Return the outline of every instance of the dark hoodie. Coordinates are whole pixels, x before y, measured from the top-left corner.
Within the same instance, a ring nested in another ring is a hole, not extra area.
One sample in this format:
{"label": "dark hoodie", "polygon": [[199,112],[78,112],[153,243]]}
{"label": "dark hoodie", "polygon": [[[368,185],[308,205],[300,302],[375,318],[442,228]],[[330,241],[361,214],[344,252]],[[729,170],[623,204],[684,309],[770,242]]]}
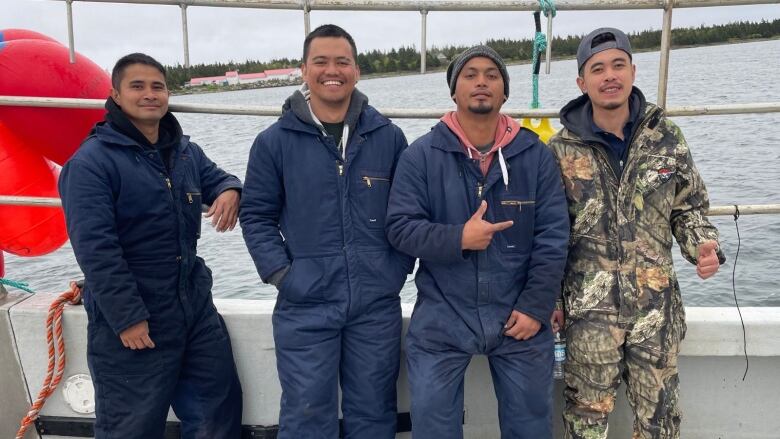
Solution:
{"label": "dark hoodie", "polygon": [[[282,108],[283,114],[291,110],[302,122],[315,127],[323,134],[323,137],[334,138],[328,134],[323,125],[312,118],[312,113],[308,104],[308,100],[301,90],[296,90],[292,95],[285,100]],[[358,90],[354,89],[350,98],[349,106],[343,122],[349,127],[349,133],[350,137],[355,133],[357,123],[362,112],[368,104],[368,97]],[[343,151],[339,148],[339,155],[343,156]],[[349,139],[344,139],[343,144],[346,145]],[[334,142],[338,147],[339,143],[334,140]]]}
{"label": "dark hoodie", "polygon": [[594,131],[593,112],[589,96],[584,94],[566,104],[560,111],[560,120],[563,126],[577,136],[581,138],[583,142],[591,144],[595,143],[603,146],[615,175],[619,177],[622,173],[621,161],[625,162],[631,147],[630,141],[634,136],[645,114],[646,100],[643,94],[637,87],[633,87],[629,100],[630,113],[628,123],[632,124],[630,136],[625,139],[626,147],[621,156],[616,152],[605,138]]}
{"label": "dark hoodie", "polygon": [[167,171],[170,172],[173,152],[181,141],[183,133],[180,125],[171,112],[167,112],[160,121],[159,128],[158,143],[152,144],[130,120],[117,103],[110,96],[105,103],[105,107],[108,112],[105,117],[105,121],[115,130],[127,136],[133,140],[144,149],[156,149],[159,151]]}

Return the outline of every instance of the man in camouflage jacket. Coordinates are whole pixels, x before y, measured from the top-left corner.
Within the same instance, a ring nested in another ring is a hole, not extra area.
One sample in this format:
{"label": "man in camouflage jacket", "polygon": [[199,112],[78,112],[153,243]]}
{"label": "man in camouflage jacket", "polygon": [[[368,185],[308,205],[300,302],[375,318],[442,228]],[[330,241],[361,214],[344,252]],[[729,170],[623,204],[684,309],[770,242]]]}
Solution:
{"label": "man in camouflage jacket", "polygon": [[[628,38],[618,29],[602,28],[584,38],[578,50],[578,85],[584,94],[561,109],[562,131],[550,140],[550,146],[559,161],[565,187],[571,222],[569,253],[562,295],[566,315],[567,359],[564,421],[568,438],[589,439],[607,438],[607,417],[612,410],[617,389],[622,379],[627,383],[629,402],[635,414],[633,438],[679,438],[679,425],[677,355],[685,333],[684,310],[671,256],[673,234],[685,258],[696,265],[700,278],[711,277],[725,260],[717,245],[718,232],[704,215],[709,205],[707,193],[679,127],[665,117],[662,109],[647,102],[639,89],[633,86],[635,75]],[[554,319],[560,321],[563,316],[554,314]]]}

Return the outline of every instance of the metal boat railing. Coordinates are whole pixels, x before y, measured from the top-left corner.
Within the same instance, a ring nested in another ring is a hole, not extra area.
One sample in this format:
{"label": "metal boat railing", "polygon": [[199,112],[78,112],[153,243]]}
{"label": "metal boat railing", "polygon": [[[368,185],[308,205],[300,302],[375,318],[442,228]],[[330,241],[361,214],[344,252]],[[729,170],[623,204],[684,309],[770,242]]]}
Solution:
{"label": "metal boat railing", "polygon": [[[186,11],[189,6],[298,10],[303,12],[305,34],[310,30],[310,13],[314,10],[391,11],[419,11],[421,15],[421,73],[425,73],[427,18],[428,12],[451,11],[539,11],[539,0],[432,0],[422,1],[400,0],[144,0],[53,0],[66,2],[70,62],[75,62],[75,48],[73,36],[73,2],[115,3],[180,6],[182,13],[182,25],[185,66],[189,66],[188,24]],[[780,0],[555,0],[555,9],[562,11],[663,9],[663,18],[661,40],[657,102],[662,108],[666,105],[669,55],[671,47],[671,30],[672,12],[674,8],[686,8],[773,4],[780,4]],[[780,112],[780,102],[668,107],[665,112],[670,116],[696,116]],[[200,104],[179,104],[170,104],[170,110],[176,112],[201,113],[230,115],[280,116],[280,107]],[[99,109],[105,104],[103,100],[33,97],[0,96],[0,106],[20,106]],[[738,207],[739,214],[780,214],[780,204],[763,204],[765,205],[712,206],[707,215],[733,215]],[[441,117],[448,109],[425,109],[385,108],[379,110],[388,117],[423,119]],[[59,199],[53,198],[0,196],[0,205],[8,204],[44,206],[59,206]],[[504,109],[503,112],[513,117],[558,118],[558,109]]]}
{"label": "metal boat railing", "polygon": [[[303,11],[305,35],[310,32],[310,14],[312,10],[392,11],[418,11],[421,15],[421,73],[426,73],[427,23],[428,12],[450,11],[540,11],[539,0],[426,0],[422,1],[406,0],[299,0],[295,1],[283,0],[55,0],[66,2],[67,14],[68,36],[71,62],[75,62],[72,3],[77,2],[117,3],[178,6],[181,8],[184,57],[184,66],[189,68],[189,53],[187,7],[192,6],[295,10]],[[768,4],[779,4],[780,0],[555,0],[555,9],[562,11],[662,9],[663,13],[657,103],[664,108],[666,103],[669,53],[671,48],[671,32],[672,12],[674,8],[688,8]],[[548,40],[552,40],[548,34]]]}
{"label": "metal boat railing", "polygon": [[[765,204],[763,205],[755,205],[711,206],[707,213],[708,216],[727,216],[734,215],[738,209],[740,215],[773,214],[780,214],[780,204]],[[37,197],[13,196],[0,196],[0,205],[38,206],[39,207],[61,207],[61,201],[59,198]]]}
{"label": "metal boat railing", "polygon": [[[670,117],[726,115],[760,113],[780,113],[780,102],[768,102],[764,103],[687,106],[673,106],[665,109],[665,114]],[[281,115],[281,106],[257,106],[216,104],[170,103],[169,108],[172,112],[230,115],[263,116],[277,117]],[[0,96],[0,106],[20,106],[66,108],[97,109],[104,108],[105,100],[97,99],[55,98]],[[439,109],[423,108],[418,109],[398,108],[378,108],[380,112],[387,117],[397,119],[438,119],[451,110],[443,108]],[[500,112],[515,118],[559,118],[558,109],[512,109],[503,108]]]}

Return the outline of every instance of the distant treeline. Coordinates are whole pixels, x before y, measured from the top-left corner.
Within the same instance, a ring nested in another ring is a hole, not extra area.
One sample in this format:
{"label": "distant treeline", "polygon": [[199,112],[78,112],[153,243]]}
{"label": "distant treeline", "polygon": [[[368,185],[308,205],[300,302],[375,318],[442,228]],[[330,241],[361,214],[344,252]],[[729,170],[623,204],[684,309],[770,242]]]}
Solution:
{"label": "distant treeline", "polygon": [[[772,38],[780,35],[780,18],[772,21],[748,22],[743,21],[720,25],[673,29],[672,34],[672,47],[714,44],[740,40]],[[187,69],[180,65],[167,67],[168,77],[168,84],[171,89],[178,89],[193,77],[222,76],[227,71],[238,70],[242,73],[254,73],[272,69],[295,67],[300,66],[300,59],[281,58],[266,62],[251,60],[240,63],[233,62],[195,65]],[[374,50],[358,54],[358,62],[362,74],[382,74],[406,72],[418,72],[420,68],[420,54],[415,47],[402,47],[388,51]],[[485,42],[508,61],[530,61],[532,57],[532,40],[492,39]],[[436,69],[447,65],[453,57],[467,48],[467,46],[448,46],[444,47],[433,47],[427,51],[426,64],[429,69]],[[636,50],[651,50],[660,48],[661,30],[647,30],[629,34],[632,46]],[[553,59],[574,56],[582,36],[554,37],[552,47]]]}

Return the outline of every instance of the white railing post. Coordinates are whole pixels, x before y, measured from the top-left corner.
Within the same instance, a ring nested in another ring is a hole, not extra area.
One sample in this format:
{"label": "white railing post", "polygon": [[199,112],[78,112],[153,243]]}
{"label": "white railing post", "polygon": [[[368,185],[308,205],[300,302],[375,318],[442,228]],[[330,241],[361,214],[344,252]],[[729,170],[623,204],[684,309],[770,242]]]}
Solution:
{"label": "white railing post", "polygon": [[545,74],[550,74],[551,67],[552,47],[553,38],[552,33],[552,28],[553,16],[552,11],[548,11],[547,22],[546,42],[545,67]]}
{"label": "white railing post", "polygon": [[188,29],[187,8],[187,4],[183,2],[180,4],[182,19],[183,45],[184,55],[184,67],[189,69],[190,65],[189,49],[188,40]]}
{"label": "white railing post", "polygon": [[671,46],[671,28],[673,5],[674,0],[664,0],[663,24],[662,28],[659,70],[659,75],[657,104],[663,108],[666,107],[668,84],[668,71]]}
{"label": "white railing post", "polygon": [[[303,13],[304,11],[304,30],[305,34],[304,37],[309,36],[307,35],[311,32],[310,17],[310,11],[311,9],[309,4],[309,0],[304,0]],[[302,60],[303,63],[306,60]]]}
{"label": "white railing post", "polygon": [[427,17],[428,11],[425,9],[420,10],[421,16],[421,31],[420,68],[420,73],[422,74],[426,73],[427,49]]}
{"label": "white railing post", "polygon": [[75,53],[74,38],[73,23],[72,0],[66,0],[67,22],[68,35],[69,53],[69,60],[71,64],[75,64]]}

